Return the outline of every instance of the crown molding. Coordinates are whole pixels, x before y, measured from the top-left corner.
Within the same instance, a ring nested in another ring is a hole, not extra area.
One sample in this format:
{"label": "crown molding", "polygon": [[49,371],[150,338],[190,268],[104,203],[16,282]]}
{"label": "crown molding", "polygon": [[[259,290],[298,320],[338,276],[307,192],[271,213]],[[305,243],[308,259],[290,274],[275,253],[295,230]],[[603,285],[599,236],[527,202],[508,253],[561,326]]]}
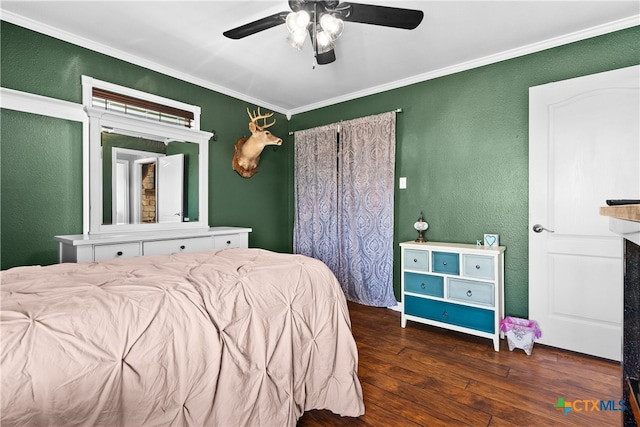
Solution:
{"label": "crown molding", "polygon": [[288,110],[280,106],[268,103],[264,101],[176,70],[151,61],[146,60],[119,50],[61,30],[34,20],[0,9],[3,20],[52,37],[155,71],[252,104],[260,106],[285,115],[289,118],[294,115],[363,97],[460,72],[537,52],[582,40],[629,28],[640,25],[640,15],[636,15],[586,29],[516,48],[473,60],[369,88]]}
{"label": "crown molding", "polygon": [[179,79],[213,91],[263,107],[282,114],[287,114],[286,109],[246,95],[213,83],[176,70],[111,47],[73,34],[43,23],[22,16],[5,10],[0,9],[2,20],[61,40],[100,53]]}
{"label": "crown molding", "polygon": [[560,46],[582,40],[629,28],[640,25],[640,15],[633,16],[550,39],[516,48],[473,60],[410,77],[385,84],[354,92],[312,104],[289,110],[286,114],[293,115],[375,94],[456,73],[514,58]]}

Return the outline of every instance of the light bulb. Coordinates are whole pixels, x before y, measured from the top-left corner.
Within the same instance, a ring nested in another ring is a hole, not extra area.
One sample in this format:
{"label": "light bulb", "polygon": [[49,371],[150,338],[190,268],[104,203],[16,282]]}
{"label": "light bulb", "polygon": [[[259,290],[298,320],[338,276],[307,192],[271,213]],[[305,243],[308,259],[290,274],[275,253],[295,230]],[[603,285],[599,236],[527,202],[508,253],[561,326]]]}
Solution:
{"label": "light bulb", "polygon": [[335,47],[331,37],[326,31],[320,31],[316,33],[317,51],[319,54],[327,52],[331,50]]}
{"label": "light bulb", "polygon": [[301,30],[294,33],[292,33],[288,36],[287,40],[291,46],[298,50],[302,50],[302,48],[306,39],[306,31]]}
{"label": "light bulb", "polygon": [[325,32],[327,32],[328,36],[333,40],[337,39],[342,33],[344,26],[344,22],[340,19],[336,18],[330,14],[323,14],[320,19],[320,25]]}
{"label": "light bulb", "polygon": [[306,30],[306,28],[310,22],[310,16],[305,10],[301,10],[297,12],[292,12],[287,15],[286,20],[286,25],[290,33],[295,33],[302,30]]}

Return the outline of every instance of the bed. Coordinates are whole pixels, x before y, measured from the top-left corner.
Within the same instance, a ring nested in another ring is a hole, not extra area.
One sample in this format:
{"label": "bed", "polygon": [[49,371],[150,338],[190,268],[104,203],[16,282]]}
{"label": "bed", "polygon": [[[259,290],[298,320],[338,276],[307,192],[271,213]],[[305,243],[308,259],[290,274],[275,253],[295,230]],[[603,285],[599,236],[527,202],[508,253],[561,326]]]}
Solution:
{"label": "bed", "polygon": [[361,385],[357,376],[357,349],[352,333],[346,300],[335,277],[321,261],[299,255],[281,254],[259,249],[229,249],[218,251],[133,258],[102,262],[19,267],[1,272],[1,361],[2,426],[75,426],[79,425],[132,426],[294,426],[304,410],[327,409],[344,416],[357,417],[364,413]]}

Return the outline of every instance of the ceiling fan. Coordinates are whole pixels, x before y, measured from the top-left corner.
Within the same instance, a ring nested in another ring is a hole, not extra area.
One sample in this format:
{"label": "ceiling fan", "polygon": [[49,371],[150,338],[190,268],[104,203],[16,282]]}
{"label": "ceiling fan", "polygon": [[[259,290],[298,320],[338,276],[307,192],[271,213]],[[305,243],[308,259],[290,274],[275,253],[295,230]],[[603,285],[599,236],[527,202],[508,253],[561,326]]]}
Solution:
{"label": "ceiling fan", "polygon": [[240,39],[259,32],[285,23],[290,34],[288,40],[293,47],[301,50],[308,32],[312,43],[316,61],[319,65],[328,64],[335,61],[335,41],[342,33],[344,21],[376,25],[404,29],[414,29],[421,23],[424,13],[420,10],[408,9],[384,6],[346,2],[341,2],[337,0],[288,0],[291,12],[287,11],[277,13],[229,30],[222,34],[230,39]]}

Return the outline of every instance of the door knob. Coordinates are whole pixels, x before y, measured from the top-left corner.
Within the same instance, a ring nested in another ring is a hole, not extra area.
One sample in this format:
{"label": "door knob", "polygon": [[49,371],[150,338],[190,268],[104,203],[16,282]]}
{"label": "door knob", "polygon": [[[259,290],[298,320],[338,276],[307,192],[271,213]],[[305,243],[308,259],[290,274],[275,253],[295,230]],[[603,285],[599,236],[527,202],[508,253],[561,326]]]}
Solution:
{"label": "door knob", "polygon": [[533,231],[537,233],[542,233],[540,232],[545,231],[553,233],[555,231],[546,228],[540,224],[535,224],[532,228]]}

